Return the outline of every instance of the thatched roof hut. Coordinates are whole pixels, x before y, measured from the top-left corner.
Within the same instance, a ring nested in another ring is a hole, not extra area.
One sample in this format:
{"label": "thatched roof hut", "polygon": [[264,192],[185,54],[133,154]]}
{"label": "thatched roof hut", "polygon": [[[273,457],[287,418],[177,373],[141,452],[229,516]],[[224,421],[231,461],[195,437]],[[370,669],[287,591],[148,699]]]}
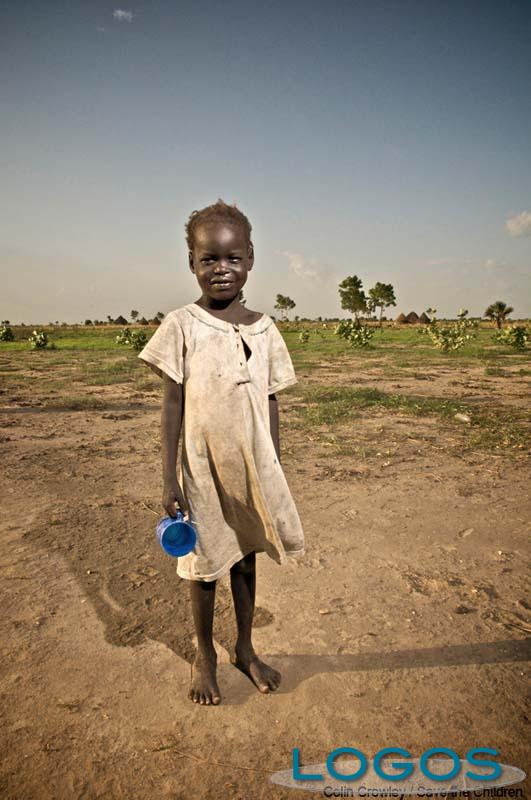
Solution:
{"label": "thatched roof hut", "polygon": [[411,311],[407,316],[407,321],[411,324],[416,324],[419,322],[419,318],[415,311]]}
{"label": "thatched roof hut", "polygon": [[419,322],[423,324],[428,324],[432,321],[430,319],[425,312],[422,312],[422,313],[419,318]]}
{"label": "thatched roof hut", "polygon": [[399,313],[401,314],[396,318],[395,322],[401,324],[408,323],[409,321],[403,313]]}

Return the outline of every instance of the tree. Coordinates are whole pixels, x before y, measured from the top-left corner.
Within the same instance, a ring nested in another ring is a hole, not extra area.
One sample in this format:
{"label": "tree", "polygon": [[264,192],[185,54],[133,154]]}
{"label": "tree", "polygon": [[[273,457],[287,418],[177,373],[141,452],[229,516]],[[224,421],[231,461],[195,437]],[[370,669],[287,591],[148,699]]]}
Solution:
{"label": "tree", "polygon": [[163,320],[165,315],[161,312],[160,311],[155,315],[158,320],[161,321]]}
{"label": "tree", "polygon": [[91,319],[86,319],[84,323],[86,325],[84,326],[89,326],[93,324]]}
{"label": "tree", "polygon": [[391,306],[396,306],[396,299],[394,293],[393,285],[377,282],[374,287],[369,290],[369,294],[368,307],[371,312],[380,307],[379,323],[379,327],[382,328],[382,316],[384,308]]}
{"label": "tree", "polygon": [[128,321],[121,315],[114,320],[114,324],[121,325],[127,325],[128,323]]}
{"label": "tree", "polygon": [[134,323],[136,321],[139,315],[139,311],[137,310],[132,310],[130,313],[130,315]]}
{"label": "tree", "polygon": [[484,314],[484,317],[494,320],[498,329],[502,329],[504,320],[514,311],[514,308],[509,306],[503,301],[496,301],[487,308]]}
{"label": "tree", "polygon": [[144,317],[143,317],[139,320],[139,324],[143,325],[147,325],[149,324],[148,320]]}
{"label": "tree", "polygon": [[283,319],[288,319],[288,315],[289,311],[295,307],[296,303],[292,299],[287,296],[284,296],[280,294],[277,294],[276,299],[276,303],[274,308],[282,312]]}
{"label": "tree", "polygon": [[107,318],[108,324],[113,324],[113,318],[109,315],[107,315]]}
{"label": "tree", "polygon": [[339,285],[339,291],[341,298],[341,307],[346,310],[354,314],[356,324],[359,324],[359,314],[368,312],[367,303],[367,299],[362,287],[362,281],[356,275],[345,278]]}

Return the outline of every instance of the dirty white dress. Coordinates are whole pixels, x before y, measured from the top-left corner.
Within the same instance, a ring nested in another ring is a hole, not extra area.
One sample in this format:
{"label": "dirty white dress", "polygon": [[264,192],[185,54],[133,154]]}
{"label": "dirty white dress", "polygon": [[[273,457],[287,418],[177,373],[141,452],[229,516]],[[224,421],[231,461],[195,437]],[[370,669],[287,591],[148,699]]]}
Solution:
{"label": "dirty white dress", "polygon": [[[271,437],[268,396],[298,382],[287,347],[273,320],[265,314],[255,323],[235,324],[219,319],[194,302],[169,313],[138,357],[145,362],[161,377],[163,372],[183,386],[184,403],[182,455],[179,481],[196,527],[197,541],[194,551],[177,559],[177,575],[186,579],[210,581],[227,574],[233,564],[251,552],[265,552],[279,564],[286,563],[288,555],[303,555],[304,535],[300,519]],[[244,342],[251,353],[247,361]]]}

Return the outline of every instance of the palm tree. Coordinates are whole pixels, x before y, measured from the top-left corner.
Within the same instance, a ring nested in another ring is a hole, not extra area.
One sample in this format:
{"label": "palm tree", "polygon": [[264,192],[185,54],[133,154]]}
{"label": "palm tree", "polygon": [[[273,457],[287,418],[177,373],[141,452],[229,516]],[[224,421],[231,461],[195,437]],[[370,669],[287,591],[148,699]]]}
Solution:
{"label": "palm tree", "polygon": [[513,307],[508,306],[504,301],[496,301],[487,308],[483,316],[493,320],[494,320],[498,329],[501,329],[506,318],[514,311]]}

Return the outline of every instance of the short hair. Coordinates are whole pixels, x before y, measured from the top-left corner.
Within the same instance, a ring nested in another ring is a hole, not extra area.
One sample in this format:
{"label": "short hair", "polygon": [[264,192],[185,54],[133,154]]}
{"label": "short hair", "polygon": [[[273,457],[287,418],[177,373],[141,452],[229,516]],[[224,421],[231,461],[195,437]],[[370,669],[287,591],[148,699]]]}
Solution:
{"label": "short hair", "polygon": [[209,222],[224,222],[238,225],[242,227],[247,240],[247,244],[251,244],[251,236],[252,226],[247,217],[241,210],[237,208],[236,204],[228,205],[220,198],[216,203],[199,210],[194,210],[185,225],[186,239],[189,250],[193,249],[195,229],[201,224]]}

